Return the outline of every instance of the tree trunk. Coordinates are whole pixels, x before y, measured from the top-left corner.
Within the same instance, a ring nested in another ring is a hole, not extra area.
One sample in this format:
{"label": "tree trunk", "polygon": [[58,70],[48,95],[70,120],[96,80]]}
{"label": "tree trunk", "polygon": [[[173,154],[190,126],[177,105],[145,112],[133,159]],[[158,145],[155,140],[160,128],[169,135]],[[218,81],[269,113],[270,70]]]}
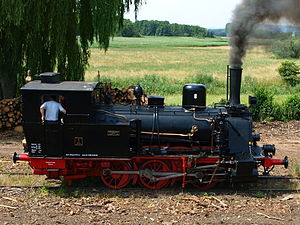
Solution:
{"label": "tree trunk", "polygon": [[16,94],[17,82],[17,76],[16,71],[13,70],[15,69],[9,69],[6,67],[0,67],[0,100],[3,99],[10,98],[14,98]]}

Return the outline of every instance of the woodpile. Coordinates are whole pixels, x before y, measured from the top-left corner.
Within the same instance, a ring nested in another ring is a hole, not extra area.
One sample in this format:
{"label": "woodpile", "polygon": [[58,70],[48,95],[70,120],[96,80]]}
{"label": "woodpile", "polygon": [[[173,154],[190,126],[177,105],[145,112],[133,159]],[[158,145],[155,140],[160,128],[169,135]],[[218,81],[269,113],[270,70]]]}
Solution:
{"label": "woodpile", "polygon": [[127,88],[124,88],[121,90],[117,88],[111,88],[111,83],[102,83],[101,85],[102,89],[101,92],[102,97],[101,95],[102,102],[103,102],[107,104],[120,104],[139,105],[147,105],[148,101],[146,95],[143,94],[139,100],[136,97],[134,93],[135,86],[131,86]]}
{"label": "woodpile", "polygon": [[15,98],[11,99],[8,99],[0,100],[0,129],[11,129],[16,127],[20,125],[22,121],[21,104],[21,98]]}

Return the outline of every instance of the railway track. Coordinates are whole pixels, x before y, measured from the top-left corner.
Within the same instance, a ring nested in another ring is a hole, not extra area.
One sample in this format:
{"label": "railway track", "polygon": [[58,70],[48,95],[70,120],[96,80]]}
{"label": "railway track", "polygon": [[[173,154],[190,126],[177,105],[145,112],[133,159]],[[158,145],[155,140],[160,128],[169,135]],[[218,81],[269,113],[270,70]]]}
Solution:
{"label": "railway track", "polygon": [[[300,177],[284,176],[260,176],[259,179],[259,181],[270,181],[274,182],[274,181],[278,180],[278,182],[282,182],[283,180],[287,180],[300,181]],[[262,191],[269,192],[267,191],[278,192],[300,192],[300,189],[280,188],[252,188],[248,189],[245,189],[245,191]],[[35,174],[30,173],[14,172],[0,172],[0,175],[17,176],[32,176]],[[36,189],[44,187],[45,186],[6,186],[0,185],[0,189],[9,188],[16,188],[23,189],[21,188],[28,189]],[[133,188],[132,188],[128,188],[130,189],[137,190]],[[53,187],[54,189],[58,187]],[[217,190],[219,189],[214,189]]]}

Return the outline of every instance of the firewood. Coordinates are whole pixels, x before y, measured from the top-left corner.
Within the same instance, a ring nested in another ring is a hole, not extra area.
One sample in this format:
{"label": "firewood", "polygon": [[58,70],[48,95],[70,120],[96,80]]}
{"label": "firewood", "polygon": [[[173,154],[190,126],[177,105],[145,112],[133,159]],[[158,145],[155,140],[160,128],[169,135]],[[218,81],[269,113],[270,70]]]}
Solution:
{"label": "firewood", "polygon": [[14,116],[14,112],[10,111],[12,112],[8,112],[7,115],[9,117],[13,117]]}
{"label": "firewood", "polygon": [[13,125],[9,122],[6,122],[5,125],[6,127],[11,128],[12,126]]}
{"label": "firewood", "polygon": [[10,107],[9,106],[5,106],[3,109],[4,112],[6,113],[10,111]]}
{"label": "firewood", "polygon": [[15,127],[14,130],[15,131],[19,133],[23,133],[23,127],[19,125]]}

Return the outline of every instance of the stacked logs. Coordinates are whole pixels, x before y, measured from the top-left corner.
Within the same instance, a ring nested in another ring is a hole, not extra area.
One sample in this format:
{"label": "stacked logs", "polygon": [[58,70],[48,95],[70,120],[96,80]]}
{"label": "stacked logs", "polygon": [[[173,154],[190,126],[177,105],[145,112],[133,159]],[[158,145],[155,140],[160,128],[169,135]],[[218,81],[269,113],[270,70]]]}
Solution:
{"label": "stacked logs", "polygon": [[107,104],[120,104],[139,105],[147,105],[148,101],[146,95],[142,95],[140,99],[138,100],[135,95],[134,92],[135,86],[131,86],[127,88],[124,88],[121,90],[117,88],[111,88],[111,83],[102,83],[101,86],[102,86],[102,90],[101,91],[102,95],[101,97],[103,102]]}
{"label": "stacked logs", "polygon": [[8,99],[0,100],[0,130],[3,129],[10,129],[16,127],[20,125],[22,121],[21,104],[21,98],[11,98],[13,99]]}

